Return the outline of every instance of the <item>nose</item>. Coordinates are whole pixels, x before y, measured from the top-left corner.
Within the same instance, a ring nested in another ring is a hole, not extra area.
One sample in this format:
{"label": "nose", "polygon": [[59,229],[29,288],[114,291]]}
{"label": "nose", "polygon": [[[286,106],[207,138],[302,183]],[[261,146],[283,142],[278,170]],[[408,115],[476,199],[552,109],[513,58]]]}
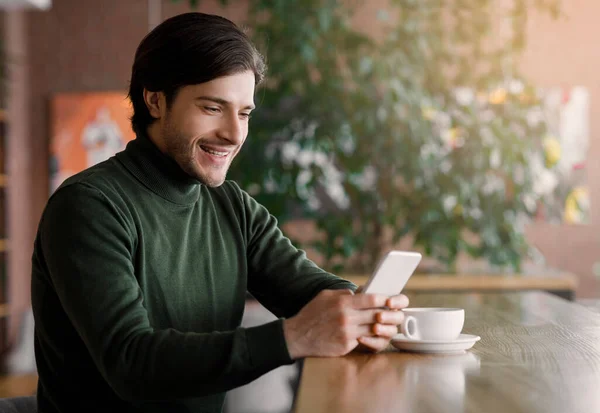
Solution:
{"label": "nose", "polygon": [[245,125],[242,120],[241,121],[237,115],[233,116],[224,117],[219,129],[219,137],[222,139],[227,140],[230,144],[235,145],[241,145],[245,138],[246,129]]}

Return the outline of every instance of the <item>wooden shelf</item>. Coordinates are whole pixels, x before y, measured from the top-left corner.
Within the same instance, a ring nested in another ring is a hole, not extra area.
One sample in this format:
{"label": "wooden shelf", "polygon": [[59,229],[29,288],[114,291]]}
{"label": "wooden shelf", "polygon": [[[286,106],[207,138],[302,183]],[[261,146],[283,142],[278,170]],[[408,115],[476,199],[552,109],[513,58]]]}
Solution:
{"label": "wooden shelf", "polygon": [[0,377],[0,397],[4,398],[13,397],[18,397],[35,395],[37,389],[38,379],[37,373],[28,373],[26,374],[4,375]]}
{"label": "wooden shelf", "polygon": [[[490,292],[513,291],[530,290],[559,291],[568,292],[570,296],[574,295],[577,285],[577,277],[569,273],[562,273],[557,275],[506,275],[484,274],[471,274],[467,275],[459,274],[452,275],[446,274],[416,274],[408,280],[405,290],[415,292],[461,292],[465,291],[482,292]],[[359,286],[364,284],[368,279],[368,275],[339,275],[343,278]]]}

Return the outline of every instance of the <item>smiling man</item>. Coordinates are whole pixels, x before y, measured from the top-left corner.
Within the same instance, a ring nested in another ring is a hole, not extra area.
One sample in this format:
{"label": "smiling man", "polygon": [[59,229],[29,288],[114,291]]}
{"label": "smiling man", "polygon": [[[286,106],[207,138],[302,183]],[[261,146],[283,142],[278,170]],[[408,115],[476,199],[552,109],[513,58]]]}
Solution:
{"label": "smiling man", "polygon": [[245,71],[237,74],[221,77],[202,84],[184,87],[178,91],[177,98],[168,106],[164,93],[144,90],[143,96],[152,117],[165,121],[153,123],[149,128],[149,134],[152,140],[161,151],[173,159],[187,174],[210,187],[219,187],[225,180],[227,171],[233,159],[239,151],[247,136],[250,113],[254,108],[253,100],[255,75],[252,71]]}
{"label": "smiling man", "polygon": [[[129,93],[133,106],[132,125],[137,137],[119,154],[66,180],[49,200],[40,222],[33,255],[32,302],[35,319],[35,349],[39,375],[38,398],[39,412],[221,412],[226,391],[244,384],[277,367],[307,356],[342,356],[359,346],[376,352],[386,347],[402,320],[400,309],[409,304],[405,296],[390,297],[352,293],[356,286],[320,269],[282,235],[273,216],[233,182],[226,180],[227,171],[247,137],[250,113],[254,108],[255,86],[263,79],[264,61],[243,32],[225,18],[190,12],[165,21],[144,38],[135,54]],[[279,319],[253,328],[240,328],[247,290]]]}

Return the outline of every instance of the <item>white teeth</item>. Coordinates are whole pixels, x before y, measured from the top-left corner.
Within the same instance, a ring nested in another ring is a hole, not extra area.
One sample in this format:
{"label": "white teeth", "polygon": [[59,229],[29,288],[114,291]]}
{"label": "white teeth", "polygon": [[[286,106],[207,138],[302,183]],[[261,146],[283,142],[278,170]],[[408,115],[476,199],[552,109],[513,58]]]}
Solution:
{"label": "white teeth", "polygon": [[221,152],[208,149],[209,148],[202,147],[203,150],[210,154],[217,156],[223,157],[229,154],[227,153],[229,152]]}

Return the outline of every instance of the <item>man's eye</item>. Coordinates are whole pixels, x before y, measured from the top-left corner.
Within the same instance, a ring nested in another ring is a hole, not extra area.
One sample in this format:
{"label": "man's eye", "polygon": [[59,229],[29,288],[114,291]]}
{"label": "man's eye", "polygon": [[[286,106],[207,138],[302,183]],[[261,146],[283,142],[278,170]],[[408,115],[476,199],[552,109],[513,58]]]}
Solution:
{"label": "man's eye", "polygon": [[240,116],[244,119],[249,119],[251,118],[251,114],[249,113],[241,113]]}
{"label": "man's eye", "polygon": [[219,113],[220,111],[220,109],[216,107],[205,107],[204,109],[208,111],[208,112],[215,113]]}

